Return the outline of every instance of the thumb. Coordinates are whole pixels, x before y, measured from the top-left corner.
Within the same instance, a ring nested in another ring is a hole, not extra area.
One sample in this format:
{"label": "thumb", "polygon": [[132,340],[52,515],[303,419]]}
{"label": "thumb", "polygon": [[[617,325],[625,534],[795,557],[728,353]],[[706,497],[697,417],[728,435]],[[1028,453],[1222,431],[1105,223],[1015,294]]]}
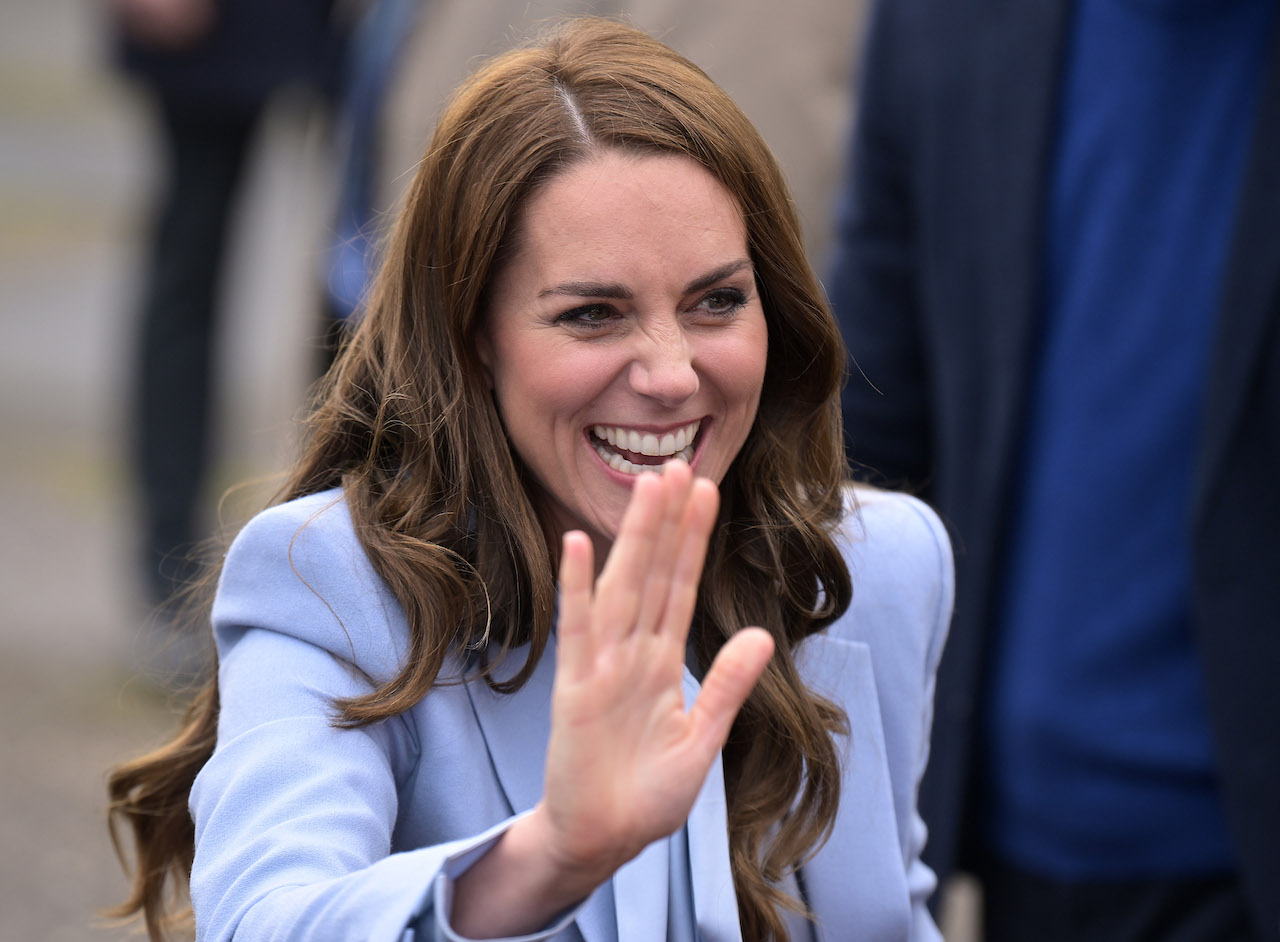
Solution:
{"label": "thumb", "polygon": [[713,752],[722,749],[738,711],[763,672],[774,651],[774,641],[769,633],[760,628],[746,628],[736,633],[720,650],[704,680],[699,695],[689,714],[694,733],[708,750]]}

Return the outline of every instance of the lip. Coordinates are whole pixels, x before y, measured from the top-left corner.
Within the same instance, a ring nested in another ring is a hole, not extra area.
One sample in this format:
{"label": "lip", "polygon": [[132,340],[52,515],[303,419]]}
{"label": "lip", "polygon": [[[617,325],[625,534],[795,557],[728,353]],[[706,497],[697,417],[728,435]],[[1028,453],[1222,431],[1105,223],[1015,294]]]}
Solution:
{"label": "lip", "polygon": [[[713,423],[711,417],[705,415],[699,418],[660,425],[639,423],[631,424],[596,422],[583,429],[583,441],[600,467],[607,476],[616,482],[630,486],[639,475],[618,470],[610,466],[597,450],[594,443],[596,439],[593,430],[600,425],[610,429],[619,428],[644,434],[653,434],[660,437],[667,434],[672,434],[694,423],[698,423],[699,427],[692,445],[694,451],[687,462],[695,472],[708,437],[707,432]],[[661,464],[652,465],[654,471],[660,470]],[[674,455],[667,460],[674,460]]]}

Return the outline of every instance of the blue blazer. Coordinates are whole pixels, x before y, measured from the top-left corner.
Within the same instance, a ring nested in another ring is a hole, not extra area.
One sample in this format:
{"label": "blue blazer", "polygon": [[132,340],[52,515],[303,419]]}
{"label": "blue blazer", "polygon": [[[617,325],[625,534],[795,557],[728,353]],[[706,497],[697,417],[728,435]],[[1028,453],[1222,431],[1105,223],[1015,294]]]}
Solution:
{"label": "blue blazer", "polygon": [[[229,550],[212,615],[220,659],[221,709],[216,750],[190,794],[197,846],[190,888],[199,939],[458,939],[447,924],[454,879],[541,797],[555,651],[548,649],[528,683],[511,696],[461,677],[461,661],[451,661],[433,691],[406,713],[363,729],[336,729],[332,699],[363,695],[396,674],[408,648],[403,609],[373,570],[355,535],[340,491],[332,490],[274,507],[250,521]],[[804,642],[798,656],[807,683],[841,703],[850,719],[839,810],[831,839],[803,869],[805,897],[821,921],[813,939],[940,939],[924,904],[936,880],[919,858],[926,834],[916,810],[916,791],[928,757],[934,677],[950,617],[953,589],[951,548],[936,516],[913,498],[867,490],[838,533],[854,582],[853,604],[839,622]],[[636,942],[666,939],[668,905],[690,907],[702,940],[741,939],[729,859],[722,770],[717,760],[690,814],[686,828],[689,888],[679,901],[670,899],[669,838],[654,843],[579,906],[533,939]],[[696,696],[698,682],[686,671],[686,696]],[[508,664],[522,664],[524,650],[515,650]]]}

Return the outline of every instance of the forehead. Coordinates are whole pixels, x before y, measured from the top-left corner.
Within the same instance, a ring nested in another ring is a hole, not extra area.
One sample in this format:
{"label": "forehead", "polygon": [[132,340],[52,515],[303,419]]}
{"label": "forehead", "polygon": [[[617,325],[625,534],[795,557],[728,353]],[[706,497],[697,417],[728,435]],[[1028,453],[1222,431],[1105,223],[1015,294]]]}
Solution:
{"label": "forehead", "polygon": [[701,263],[727,253],[741,257],[746,251],[746,231],[743,216],[733,195],[704,168],[690,158],[679,155],[632,154],[611,149],[573,165],[541,186],[528,201],[520,222],[517,257],[544,267],[574,267],[607,257],[613,261],[641,261],[645,251],[667,254],[668,264],[682,258]]}

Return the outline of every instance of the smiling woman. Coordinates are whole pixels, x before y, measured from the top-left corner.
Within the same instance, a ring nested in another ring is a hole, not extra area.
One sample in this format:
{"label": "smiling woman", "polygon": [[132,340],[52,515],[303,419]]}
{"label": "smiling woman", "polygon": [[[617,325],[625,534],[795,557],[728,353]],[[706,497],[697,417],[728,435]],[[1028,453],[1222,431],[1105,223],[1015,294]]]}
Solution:
{"label": "smiling woman", "polygon": [[753,424],[764,378],[768,339],[765,317],[747,248],[745,223],[734,198],[709,172],[688,157],[644,154],[604,148],[550,180],[528,201],[511,236],[513,249],[498,275],[477,343],[508,437],[530,473],[540,519],[556,534],[576,528],[588,531],[602,561],[630,499],[634,476],[679,455],[697,474],[720,484]]}
{"label": "smiling woman", "polygon": [[166,931],[166,883],[189,881],[199,938],[539,938],[601,942],[670,939],[937,938],[924,901],[932,890],[914,798],[928,744],[932,682],[951,607],[951,553],[937,518],[910,498],[851,490],[844,468],[837,401],[845,351],[802,250],[795,217],[775,162],[741,111],[696,67],[641,32],[606,20],[582,19],[484,66],[453,98],[418,169],[360,326],[328,378],[304,449],[279,500],[243,528],[225,557],[211,614],[220,668],[172,743],[113,772],[113,824],[131,826],[138,860],[133,892],[120,912],[143,912],[153,939]]}

